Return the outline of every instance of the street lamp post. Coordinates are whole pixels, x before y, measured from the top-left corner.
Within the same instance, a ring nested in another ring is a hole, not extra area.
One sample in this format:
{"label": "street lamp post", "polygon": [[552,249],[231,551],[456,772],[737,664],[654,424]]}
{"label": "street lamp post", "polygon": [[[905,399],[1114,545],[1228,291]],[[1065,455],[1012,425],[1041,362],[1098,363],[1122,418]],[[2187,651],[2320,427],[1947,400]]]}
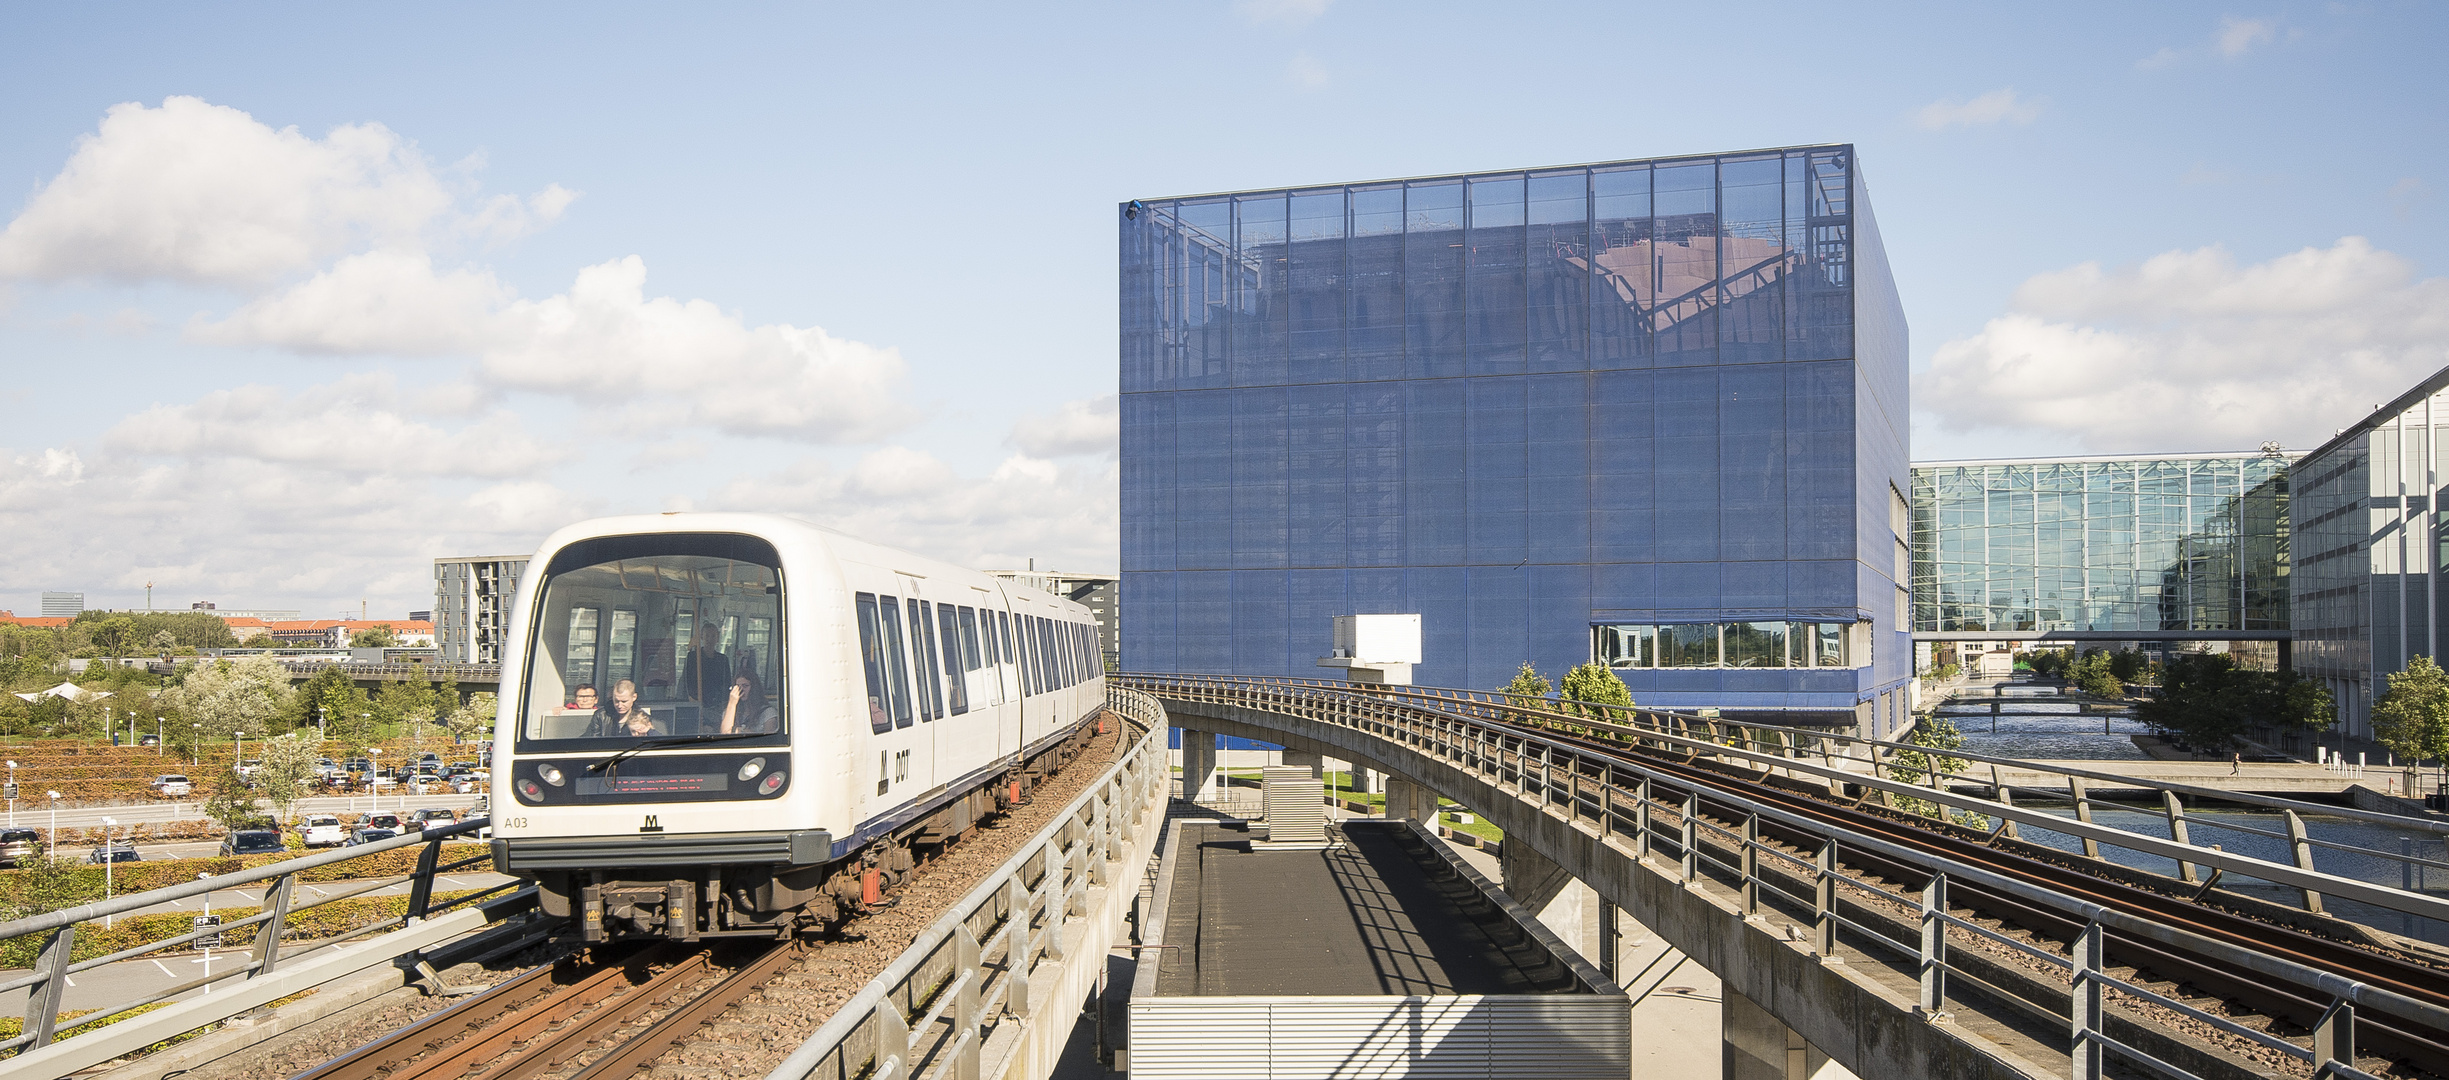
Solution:
{"label": "street lamp post", "polygon": [[[105,826],[105,841],[101,848],[106,874],[106,902],[111,898],[113,891],[113,874],[115,863],[115,853],[113,849],[113,837],[117,823],[115,819],[107,816],[102,819]],[[115,926],[115,914],[106,915],[106,927]]]}
{"label": "street lamp post", "polygon": [[[213,942],[218,935],[214,935],[199,940],[206,977],[210,977],[211,950]],[[203,921],[205,926],[213,925],[211,893],[207,891],[204,895],[204,912]],[[209,873],[197,873],[197,879],[201,881],[210,877]],[[209,982],[204,988],[204,994],[211,993]]]}
{"label": "street lamp post", "polygon": [[52,790],[47,792],[50,803],[50,828],[47,846],[48,852],[56,858],[58,841],[57,834],[57,813],[58,803],[62,796],[58,791]]}
{"label": "street lamp post", "polygon": [[5,787],[5,791],[7,806],[7,826],[14,828],[14,805],[17,795],[17,785],[15,779],[15,772],[18,767],[18,762],[10,760],[6,762],[9,772]]}
{"label": "street lamp post", "polygon": [[166,734],[164,728],[164,719],[157,715],[157,758],[164,754],[164,744],[166,740]]}
{"label": "street lamp post", "polygon": [[372,759],[372,769],[368,779],[370,793],[369,814],[379,810],[379,791],[381,776],[379,757],[382,752],[381,748],[370,748],[368,752]]}
{"label": "street lamp post", "polygon": [[200,747],[202,736],[202,725],[200,721],[191,723],[196,732],[195,737],[191,744],[191,772],[200,772]]}

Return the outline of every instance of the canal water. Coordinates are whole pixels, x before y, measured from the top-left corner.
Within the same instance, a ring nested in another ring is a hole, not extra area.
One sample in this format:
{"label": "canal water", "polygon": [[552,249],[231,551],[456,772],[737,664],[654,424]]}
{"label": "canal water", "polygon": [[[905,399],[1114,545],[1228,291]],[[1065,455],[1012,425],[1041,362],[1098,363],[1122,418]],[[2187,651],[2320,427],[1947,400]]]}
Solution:
{"label": "canal water", "polygon": [[[2000,714],[1990,713],[1991,695],[1969,695],[1935,707],[1965,735],[1967,751],[1998,757],[2101,761],[2103,771],[2115,772],[2117,760],[2147,760],[2129,737],[2150,730],[2128,716],[2084,715],[2077,703],[2054,700],[2054,688],[2008,684],[1999,687]],[[2285,864],[2293,862],[2280,812],[2246,809],[2189,809],[2187,815],[2191,840],[2200,845],[2218,844],[2225,851]],[[2381,826],[2342,816],[2313,813],[2302,816],[2310,839],[2393,853],[2410,850],[2418,858],[2449,865],[2449,854],[2438,835]],[[2358,851],[2340,851],[2315,846],[2313,860],[2322,872],[2394,887],[2408,887],[2449,897],[2449,866],[2405,868],[2400,861]],[[2449,945],[2449,923],[2417,918],[2340,897],[2324,897],[2327,910],[2340,917],[2428,941]],[[2094,801],[2094,823],[2163,838],[2170,834],[2160,807],[2141,808]],[[2300,894],[2292,887],[2231,874],[2222,878],[2220,888],[2291,907],[2301,906]],[[2176,874],[2174,861],[2104,846],[2104,858],[2158,874]],[[2079,853],[2082,842],[2072,835],[2026,825],[2021,831],[2024,840]],[[2071,820],[2072,805],[2042,802],[2031,808]]]}
{"label": "canal water", "polygon": [[2020,696],[2001,696],[1999,715],[1993,716],[1987,701],[1942,703],[1934,712],[1949,719],[1966,738],[1965,750],[1993,756],[2034,759],[2145,760],[2128,736],[2149,730],[2128,716],[2083,715],[2080,706],[2071,702],[2031,700]]}
{"label": "canal water", "polygon": [[[2282,815],[2276,811],[2199,809],[2187,807],[2189,837],[2196,845],[2220,845],[2223,851],[2284,864],[2293,864]],[[2311,813],[2302,815],[2309,838],[2395,854],[2410,849],[2416,858],[2449,864],[2441,838],[2432,834],[2391,828],[2341,816]],[[2341,851],[2314,846],[2314,867],[2322,872],[2393,887],[2409,887],[2438,896],[2449,896],[2449,868],[2416,866],[2409,869],[2398,860],[2358,851]],[[2415,917],[2340,897],[2324,897],[2325,908],[2333,915],[2380,929],[2441,944],[2449,944],[2449,923]],[[2146,810],[2094,801],[2093,823],[2162,838],[2170,837],[2165,814],[2156,808]],[[2292,908],[2302,905],[2298,890],[2261,879],[2227,874],[2218,887]],[[2176,862],[2103,845],[2102,856],[2112,862],[2165,875],[2177,874]],[[2026,825],[2019,830],[2023,840],[2078,853],[2082,842],[2072,835]],[[2070,820],[2074,817],[2072,805],[2041,803],[2031,808]]]}

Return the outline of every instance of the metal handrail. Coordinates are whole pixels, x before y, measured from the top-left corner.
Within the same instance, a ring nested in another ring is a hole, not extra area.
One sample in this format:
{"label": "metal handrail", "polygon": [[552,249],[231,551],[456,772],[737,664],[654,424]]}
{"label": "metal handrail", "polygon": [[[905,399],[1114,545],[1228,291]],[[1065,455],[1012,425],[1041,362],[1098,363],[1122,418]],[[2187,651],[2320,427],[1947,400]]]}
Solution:
{"label": "metal handrail", "polygon": [[[1749,851],[1764,819],[1827,838],[1833,843],[1917,866],[1933,874],[1922,901],[1924,931],[1914,959],[1922,973],[1922,1007],[1935,1011],[1944,992],[1948,924],[1943,899],[1948,880],[1959,881],[2060,912],[2087,927],[2071,961],[2070,1061],[2077,1077],[2098,1077],[2110,1052],[2156,1067],[2167,1064],[2107,1036],[2098,992],[2104,983],[2100,938],[2104,929],[2188,951],[2327,996],[2334,1004],[2303,1057],[2333,1074],[2352,1074],[2352,1048],[2338,1056],[2356,1007],[2373,1010],[2449,1032],[2449,1009],[2288,960],[2136,916],[1976,865],[1899,844],[1877,835],[1810,818],[1735,792],[1711,792],[1709,802],[1745,815],[1749,823],[1741,834],[1713,825],[1708,832],[1739,837],[1738,864],[1708,855],[1714,870],[1737,875],[1749,915],[1757,912],[1761,875]],[[1607,836],[1616,834],[1624,808],[1634,814],[1636,853],[1646,859],[1659,810],[1679,816],[1677,851],[1685,883],[1697,882],[1703,860],[1690,806],[1651,798],[1653,781],[1689,791],[1689,781],[1639,763],[1458,713],[1421,707],[1379,687],[1356,688],[1347,684],[1131,675],[1117,682],[1180,700],[1240,705],[1304,717],[1392,740],[1407,749],[1502,786],[1510,772],[1513,797],[1543,813],[1561,805],[1568,819],[1580,821],[1583,766],[1593,766],[1607,792],[1597,822]],[[1833,895],[1823,887],[1814,900],[1820,955],[1831,955],[1836,924],[1854,925],[1833,910]],[[1561,759],[1574,787],[1560,799],[1554,771]],[[2265,863],[2271,877],[2329,878]],[[1834,872],[1833,846],[1826,847],[1815,880]],[[1857,926],[1856,931],[1903,951],[1903,942]],[[1909,905],[1914,901],[1848,880],[1890,902]],[[2212,1015],[2178,1003],[2176,1012],[2208,1020]],[[1672,740],[1697,747],[1710,744],[1673,735]],[[1620,807],[1616,798],[1630,791],[1632,806]],[[1535,712],[1487,702],[1510,713]],[[1536,772],[1526,761],[1536,751]],[[1639,781],[1628,788],[1619,775]]]}
{"label": "metal handrail", "polygon": [[[120,1003],[103,1011],[99,1019],[108,1019],[201,986],[267,974],[281,964],[386,927],[418,922],[442,908],[459,906],[503,890],[499,887],[433,904],[431,882],[435,876],[472,864],[475,858],[443,864],[437,855],[449,838],[489,828],[489,818],[474,819],[364,845],[287,859],[257,867],[0,923],[0,940],[41,934],[49,935],[31,973],[0,985],[0,992],[27,991],[26,1022],[19,1035],[0,1041],[0,1052],[49,1046],[58,1031],[63,990],[70,975],[249,927],[261,927],[251,959],[235,961],[229,970],[181,983],[147,999]],[[216,891],[270,881],[257,914],[80,961],[71,961],[77,925]],[[282,954],[278,944],[290,915],[327,904],[351,899],[405,882],[413,883],[407,914],[315,943],[305,949]],[[293,886],[304,872],[420,844],[428,846],[416,872],[356,882],[353,887],[292,903]]]}
{"label": "metal handrail", "polygon": [[[1108,683],[1107,705],[1147,729],[1115,765],[927,929],[768,1075],[769,1080],[806,1080],[824,1070],[826,1075],[908,1078],[918,1062],[934,1057],[933,1075],[978,1076],[984,1047],[1004,1023],[1030,1023],[1029,980],[1040,958],[1064,960],[1060,935],[1065,917],[1076,913],[1091,882],[1116,884],[1110,864],[1123,858],[1138,830],[1157,827],[1140,819],[1160,801],[1170,776],[1165,713],[1154,697]],[[1048,1018],[1068,1023],[1068,1009]]]}

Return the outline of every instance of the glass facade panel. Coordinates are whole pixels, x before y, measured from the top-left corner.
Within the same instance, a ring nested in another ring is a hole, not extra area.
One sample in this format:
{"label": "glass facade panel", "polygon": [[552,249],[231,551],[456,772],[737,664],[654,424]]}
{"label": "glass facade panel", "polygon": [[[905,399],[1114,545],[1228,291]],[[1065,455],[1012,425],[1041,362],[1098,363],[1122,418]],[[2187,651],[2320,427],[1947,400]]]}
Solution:
{"label": "glass facade panel", "polygon": [[1913,468],[1912,612],[1918,632],[2179,631],[2287,631],[2289,466],[2284,454],[1932,465]]}
{"label": "glass facade panel", "polygon": [[[1123,665],[1136,670],[1310,675],[1337,614],[1417,611],[1424,619],[1423,685],[1496,686],[1526,660],[1553,676],[1596,655],[1621,668],[1643,704],[1819,714],[1806,722],[1848,723],[1910,676],[1887,491],[1911,486],[1905,459],[1903,326],[1850,146],[1829,146],[1133,202],[1121,210]],[[1879,663],[1850,669],[1823,655],[1840,628],[1868,620],[1897,639]],[[1857,326],[1876,332],[1875,349],[1856,348]],[[1882,311],[1857,312],[1864,287]]]}

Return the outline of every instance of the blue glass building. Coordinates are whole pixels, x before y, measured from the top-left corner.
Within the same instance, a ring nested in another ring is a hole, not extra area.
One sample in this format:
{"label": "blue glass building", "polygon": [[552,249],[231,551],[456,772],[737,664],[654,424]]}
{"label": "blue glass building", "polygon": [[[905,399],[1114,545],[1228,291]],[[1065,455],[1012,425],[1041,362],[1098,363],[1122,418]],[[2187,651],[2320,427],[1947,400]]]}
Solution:
{"label": "blue glass building", "polygon": [[1615,664],[1640,703],[1890,731],[1902,720],[1910,675],[1906,327],[1852,146],[1827,146],[1134,201],[1120,206],[1123,668],[1135,671],[1318,675],[1335,614],[1417,611],[1424,621],[1423,685],[1498,687],[1526,660],[1551,677],[1595,657]]}

